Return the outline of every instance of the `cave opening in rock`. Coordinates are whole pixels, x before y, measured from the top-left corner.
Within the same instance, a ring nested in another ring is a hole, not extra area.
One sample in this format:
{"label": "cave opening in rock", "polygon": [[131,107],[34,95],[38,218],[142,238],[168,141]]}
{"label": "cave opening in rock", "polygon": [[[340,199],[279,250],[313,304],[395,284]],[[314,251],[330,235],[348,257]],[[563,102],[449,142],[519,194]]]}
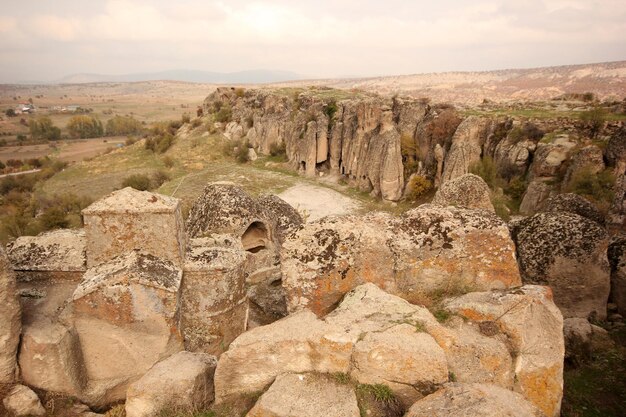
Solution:
{"label": "cave opening in rock", "polygon": [[269,240],[269,233],[267,228],[263,222],[256,221],[251,223],[241,237],[244,250],[252,253],[256,253],[267,248]]}

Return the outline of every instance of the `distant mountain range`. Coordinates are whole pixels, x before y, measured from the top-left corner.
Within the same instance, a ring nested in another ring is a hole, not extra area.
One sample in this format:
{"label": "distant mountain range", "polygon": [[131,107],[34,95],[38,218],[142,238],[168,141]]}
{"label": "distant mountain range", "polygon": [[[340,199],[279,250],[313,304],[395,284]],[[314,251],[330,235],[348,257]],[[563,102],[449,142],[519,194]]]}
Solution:
{"label": "distant mountain range", "polygon": [[271,83],[287,81],[300,80],[306,78],[296,73],[287,71],[261,70],[252,70],[226,73],[194,70],[172,70],[166,71],[147,73],[137,73],[117,75],[97,74],[82,73],[69,75],[58,80],[53,81],[54,84],[72,84],[87,83],[110,82],[131,82],[164,80],[171,81],[178,81],[198,83],[221,84],[250,84]]}

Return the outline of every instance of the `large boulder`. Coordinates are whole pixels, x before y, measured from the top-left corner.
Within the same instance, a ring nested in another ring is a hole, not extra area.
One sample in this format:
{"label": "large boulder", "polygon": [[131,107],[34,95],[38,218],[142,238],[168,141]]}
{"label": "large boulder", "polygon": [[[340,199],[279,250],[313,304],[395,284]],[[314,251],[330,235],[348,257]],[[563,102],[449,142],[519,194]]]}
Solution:
{"label": "large boulder", "polygon": [[438,189],[431,203],[444,206],[454,206],[475,209],[481,209],[496,212],[490,199],[490,191],[488,186],[483,179],[476,175],[472,174],[466,174],[446,182]]}
{"label": "large boulder", "polygon": [[514,417],[544,417],[543,413],[517,393],[490,384],[474,384],[448,383],[442,389],[416,402],[405,415],[405,417],[456,417],[460,416],[469,417],[499,416]]}
{"label": "large boulder", "polygon": [[19,417],[26,417],[45,416],[46,412],[35,392],[23,385],[15,385],[3,400],[4,407],[12,416]]}
{"label": "large boulder", "polygon": [[21,272],[65,272],[69,273],[76,272],[84,272],[86,268],[86,236],[83,230],[60,229],[43,233],[37,236],[21,236],[7,246],[7,253],[15,270]]}
{"label": "large boulder", "polygon": [[575,214],[559,211],[561,212],[540,213],[518,222],[514,228],[513,235],[516,244],[522,278],[525,283],[548,285],[553,289],[555,301],[565,317],[587,317],[594,314],[598,319],[606,318],[606,307],[610,286],[610,271],[607,257],[608,237],[606,230],[593,221]]}
{"label": "large boulder", "polygon": [[310,312],[304,311],[280,320],[271,324],[253,329],[239,336],[231,345],[229,349],[221,355],[215,375],[215,392],[216,402],[220,403],[239,396],[264,390],[273,382],[277,375],[286,373],[315,372],[331,373],[336,372],[349,372],[350,360],[354,340],[344,335],[337,329],[329,326]]}
{"label": "large boulder", "polygon": [[551,290],[547,287],[527,285],[518,289],[501,292],[494,292],[471,293],[445,301],[445,308],[450,312],[461,316],[478,324],[483,334],[493,337],[504,335],[514,359],[513,368],[515,372],[513,389],[522,395],[549,417],[559,416],[563,389],[563,365],[564,353],[563,330],[563,317],[553,301]]}
{"label": "large boulder", "polygon": [[124,399],[128,385],[141,376],[157,362],[183,349],[183,344],[180,332],[180,291],[182,270],[173,263],[142,252],[133,251],[87,271],[61,316],[62,323],[77,330],[88,379],[88,386],[80,398],[89,405],[100,406]]}
{"label": "large boulder", "polygon": [[269,389],[265,392],[245,417],[317,417],[322,416],[345,417],[359,417],[360,413],[355,392],[350,385],[337,383],[330,378],[316,374],[288,374],[278,376]]}
{"label": "large boulder", "polygon": [[207,407],[214,397],[213,377],[217,361],[216,357],[203,353],[179,352],[156,364],[138,380],[129,386],[127,393],[125,408],[127,417],[151,417],[167,411],[186,412],[191,412]]}
{"label": "large boulder", "polygon": [[611,299],[617,306],[618,311],[622,316],[626,316],[626,235],[622,235],[613,239],[613,240],[609,246],[608,255],[611,268]]}
{"label": "large boulder", "polygon": [[606,222],[604,215],[590,202],[583,197],[579,195],[571,193],[564,193],[551,197],[543,203],[541,211],[548,212],[554,212],[563,211],[579,215],[595,222],[604,227]]}
{"label": "large boulder", "polygon": [[21,323],[21,309],[16,286],[16,280],[15,275],[5,253],[3,248],[0,248],[0,316],[2,319],[0,321],[0,383],[10,383],[14,381],[17,375],[17,352],[20,341]]}
{"label": "large boulder", "polygon": [[264,195],[258,198],[258,204],[264,209],[266,216],[274,220],[276,227],[275,232],[277,240],[281,243],[285,240],[286,236],[292,232],[300,228],[304,223],[303,218],[297,210],[281,198],[272,194]]}
{"label": "large boulder", "polygon": [[280,375],[288,373],[341,373],[362,384],[385,384],[404,407],[435,391],[451,379],[467,383],[489,383],[520,392],[532,403],[554,415],[560,405],[562,391],[563,349],[562,316],[552,301],[548,287],[527,286],[511,290],[468,294],[445,301],[436,317],[425,308],[385,292],[369,282],[349,292],[335,310],[321,320],[306,309],[266,326],[258,327],[240,336],[220,358],[215,376],[216,402],[226,402],[264,390]]}
{"label": "large boulder", "polygon": [[506,224],[494,214],[484,211],[427,205],[423,205],[398,217],[383,213],[372,213],[362,216],[329,217],[308,224],[287,238],[283,246],[282,256],[283,285],[287,293],[287,301],[290,312],[305,307],[320,315],[330,312],[348,291],[363,283],[372,282],[390,293],[417,303],[432,304],[441,294],[517,286],[521,284],[514,247]]}
{"label": "large boulder", "polygon": [[531,215],[539,211],[545,200],[546,200],[556,192],[551,178],[536,178],[530,182],[523,196],[519,211],[524,215]]}
{"label": "large boulder", "polygon": [[186,241],[183,219],[179,199],[145,191],[139,191],[129,187],[114,192],[90,205],[82,211],[85,225],[87,254],[87,266],[90,268],[133,250],[140,250],[182,266],[185,253]]}
{"label": "large boulder", "polygon": [[184,274],[181,286],[181,327],[186,350],[216,354],[223,352],[234,339],[246,330],[248,311],[248,301],[246,291],[246,259],[245,252],[237,248],[228,248],[213,246],[213,242],[206,238],[190,239],[184,270]]}
{"label": "large boulder", "polygon": [[86,387],[88,380],[79,339],[77,332],[72,328],[68,328],[57,322],[51,322],[43,317],[35,322],[29,324],[24,327],[19,355],[19,359],[22,381],[30,386],[52,392],[59,392],[78,397]]}

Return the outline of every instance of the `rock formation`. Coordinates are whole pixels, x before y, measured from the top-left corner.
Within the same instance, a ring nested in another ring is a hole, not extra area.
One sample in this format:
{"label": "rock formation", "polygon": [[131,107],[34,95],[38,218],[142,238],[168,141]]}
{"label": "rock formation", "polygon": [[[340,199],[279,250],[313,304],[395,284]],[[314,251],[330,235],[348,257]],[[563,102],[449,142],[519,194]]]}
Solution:
{"label": "rock formation", "polygon": [[287,293],[287,301],[290,312],[306,307],[320,315],[330,312],[346,293],[359,284],[372,282],[389,292],[413,302],[430,304],[438,293],[451,293],[473,289],[509,288],[521,284],[515,254],[515,249],[506,224],[495,215],[483,210],[473,210],[431,205],[423,205],[398,217],[380,213],[373,213],[363,216],[329,217],[306,225],[287,239],[283,245],[282,258],[283,284]]}
{"label": "rock formation", "polygon": [[[426,309],[385,293],[373,284],[365,284],[348,293],[337,309],[322,319],[307,311],[300,312],[266,326],[256,328],[240,336],[220,358],[215,375],[216,401],[221,403],[265,389],[284,374],[319,373],[342,373],[362,384],[386,384],[406,409],[421,398],[436,391],[449,381],[452,369],[463,371],[454,374],[457,382],[497,384],[501,389],[518,391],[522,397],[549,416],[558,416],[562,392],[563,355],[562,316],[552,301],[549,289],[536,286],[526,286],[516,290],[473,293],[444,302],[445,310],[466,317],[467,323],[458,318],[442,324]],[[283,398],[291,391],[284,388],[282,396],[270,387],[272,403],[279,407],[291,400]],[[504,349],[485,352],[485,339],[502,344]],[[263,396],[257,409],[269,406]],[[500,379],[500,372],[509,373],[509,378]],[[466,328],[459,333],[459,326]]]}
{"label": "rock formation", "polygon": [[16,358],[17,349],[20,341],[21,321],[21,310],[17,290],[15,275],[5,253],[4,249],[0,248],[0,316],[2,319],[0,321],[0,384],[10,383],[15,381],[17,375]]}
{"label": "rock formation", "polygon": [[495,212],[493,205],[490,199],[490,191],[488,186],[483,179],[476,175],[472,174],[466,174],[448,181],[439,188],[431,204],[446,206],[454,206],[475,209],[482,209]]}
{"label": "rock formation", "polygon": [[606,307],[610,286],[610,273],[607,255],[609,240],[606,230],[593,221],[572,213],[559,211],[537,214],[521,221],[514,226],[513,235],[516,245],[522,279],[525,283],[536,283],[550,286],[554,292],[555,302],[561,309],[565,317],[581,317],[586,318],[592,315],[599,319],[606,319]]}
{"label": "rock formation", "polygon": [[612,240],[609,246],[608,254],[611,270],[611,296],[612,302],[616,304],[618,312],[623,316],[626,316],[626,235],[621,235]]}

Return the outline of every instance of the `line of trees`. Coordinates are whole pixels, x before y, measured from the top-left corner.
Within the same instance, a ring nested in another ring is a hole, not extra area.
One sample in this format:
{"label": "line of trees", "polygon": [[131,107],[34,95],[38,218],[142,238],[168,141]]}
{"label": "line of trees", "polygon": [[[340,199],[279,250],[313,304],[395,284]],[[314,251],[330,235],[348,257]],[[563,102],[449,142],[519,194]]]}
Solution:
{"label": "line of trees", "polygon": [[[142,123],[131,116],[116,116],[108,120],[105,127],[97,117],[90,115],[77,115],[70,118],[66,126],[69,137],[74,138],[91,138],[107,136],[136,135],[141,135],[144,131],[144,127]],[[28,122],[31,137],[36,140],[41,140],[56,141],[61,139],[61,129],[54,124],[50,117],[46,116],[41,116]]]}

